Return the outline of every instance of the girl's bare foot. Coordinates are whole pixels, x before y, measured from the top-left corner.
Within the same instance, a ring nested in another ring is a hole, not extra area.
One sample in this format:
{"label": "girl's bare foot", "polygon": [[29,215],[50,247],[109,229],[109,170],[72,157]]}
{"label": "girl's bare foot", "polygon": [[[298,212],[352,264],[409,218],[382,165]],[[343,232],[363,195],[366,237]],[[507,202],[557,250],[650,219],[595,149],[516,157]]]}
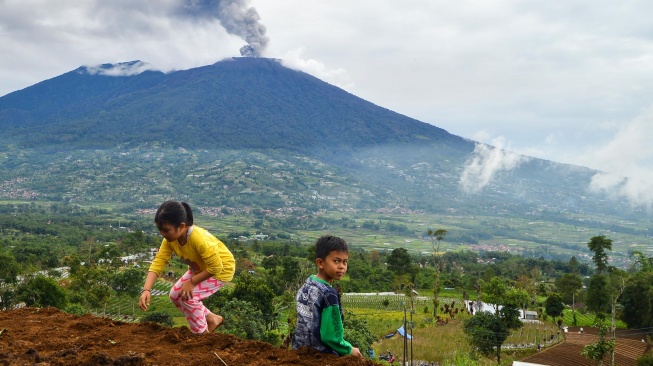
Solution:
{"label": "girl's bare foot", "polygon": [[212,313],[208,313],[206,317],[207,321],[207,331],[208,333],[212,333],[221,325],[223,321],[223,317]]}

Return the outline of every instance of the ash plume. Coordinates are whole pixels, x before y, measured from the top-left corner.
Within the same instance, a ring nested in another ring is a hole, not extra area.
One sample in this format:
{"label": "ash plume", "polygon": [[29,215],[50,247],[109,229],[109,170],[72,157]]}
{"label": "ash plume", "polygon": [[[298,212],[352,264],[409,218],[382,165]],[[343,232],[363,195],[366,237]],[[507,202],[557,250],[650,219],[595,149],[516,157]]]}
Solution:
{"label": "ash plume", "polygon": [[198,17],[210,17],[218,19],[220,23],[228,33],[239,36],[247,42],[240,50],[241,55],[245,57],[257,57],[261,56],[269,40],[265,34],[266,30],[265,26],[260,23],[260,18],[258,13],[254,7],[249,7],[246,0],[186,0],[184,7],[184,11],[188,14]]}

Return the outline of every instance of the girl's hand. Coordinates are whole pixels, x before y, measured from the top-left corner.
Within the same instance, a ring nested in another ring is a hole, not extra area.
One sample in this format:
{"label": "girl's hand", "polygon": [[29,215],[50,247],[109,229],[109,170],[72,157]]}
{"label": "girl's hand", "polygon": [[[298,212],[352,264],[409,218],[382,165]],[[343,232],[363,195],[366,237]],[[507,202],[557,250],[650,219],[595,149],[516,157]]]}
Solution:
{"label": "girl's hand", "polygon": [[147,311],[148,307],[150,304],[151,295],[150,291],[146,290],[144,291],[143,291],[139,300],[139,306],[143,311]]}
{"label": "girl's hand", "polygon": [[182,286],[180,291],[180,295],[181,299],[186,300],[191,300],[193,296],[193,292],[195,285],[193,285],[192,280],[191,280],[184,282]]}

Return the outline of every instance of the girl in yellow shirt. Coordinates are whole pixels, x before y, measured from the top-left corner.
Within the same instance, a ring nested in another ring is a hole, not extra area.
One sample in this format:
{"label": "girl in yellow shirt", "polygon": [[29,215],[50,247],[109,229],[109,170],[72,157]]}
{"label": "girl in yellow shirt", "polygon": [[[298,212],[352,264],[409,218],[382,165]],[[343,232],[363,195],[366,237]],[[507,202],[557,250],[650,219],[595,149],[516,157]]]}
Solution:
{"label": "girl in yellow shirt", "polygon": [[232,280],[235,272],[235,261],[233,255],[223,243],[206,230],[193,224],[193,215],[190,207],[186,202],[172,201],[165,201],[158,209],[155,215],[154,221],[160,233],[164,238],[158,252],[149,269],[139,302],[139,305],[145,312],[150,304],[151,290],[156,280],[162,273],[174,251],[184,263],[188,264],[189,269],[175,284],[172,288],[169,295],[172,302],[185,316],[193,333],[213,332],[222,323],[223,319],[220,315],[214,314],[203,305],[202,300],[215,293],[223,287],[224,283]]}

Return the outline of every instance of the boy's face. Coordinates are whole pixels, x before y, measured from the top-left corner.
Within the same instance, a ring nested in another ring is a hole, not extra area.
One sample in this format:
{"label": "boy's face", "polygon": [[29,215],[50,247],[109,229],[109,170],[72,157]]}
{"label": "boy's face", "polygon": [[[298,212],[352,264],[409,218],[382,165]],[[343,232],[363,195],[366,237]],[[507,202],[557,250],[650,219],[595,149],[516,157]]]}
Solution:
{"label": "boy's face", "polygon": [[331,284],[333,280],[339,280],[343,277],[347,270],[348,260],[348,253],[340,251],[331,251],[323,261],[320,257],[316,261],[318,268],[318,278],[326,281]]}

